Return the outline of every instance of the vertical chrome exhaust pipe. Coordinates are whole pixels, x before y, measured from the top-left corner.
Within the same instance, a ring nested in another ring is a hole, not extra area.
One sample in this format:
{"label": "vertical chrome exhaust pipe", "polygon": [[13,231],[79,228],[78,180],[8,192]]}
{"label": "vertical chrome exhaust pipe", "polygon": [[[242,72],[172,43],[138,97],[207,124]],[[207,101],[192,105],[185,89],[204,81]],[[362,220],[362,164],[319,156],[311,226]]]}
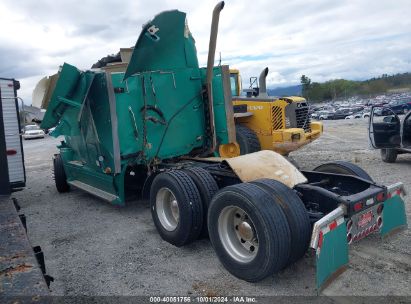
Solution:
{"label": "vertical chrome exhaust pipe", "polygon": [[268,96],[266,86],[266,79],[269,70],[267,66],[260,74],[259,79],[259,92],[258,97],[267,98]]}
{"label": "vertical chrome exhaust pipe", "polygon": [[219,19],[221,10],[223,9],[225,4],[223,0],[215,6],[213,11],[211,27],[209,44],[209,48],[207,66],[207,83],[212,83],[214,60],[215,62],[215,54],[217,39],[218,31]]}
{"label": "vertical chrome exhaust pipe", "polygon": [[220,13],[224,6],[224,1],[220,1],[215,7],[213,12],[210,35],[208,56],[206,78],[206,86],[208,98],[209,107],[209,115],[210,131],[212,138],[211,146],[209,152],[212,153],[215,151],[217,144],[215,129],[213,102],[212,82],[213,76],[213,70],[215,58],[215,54],[217,39],[219,19]]}

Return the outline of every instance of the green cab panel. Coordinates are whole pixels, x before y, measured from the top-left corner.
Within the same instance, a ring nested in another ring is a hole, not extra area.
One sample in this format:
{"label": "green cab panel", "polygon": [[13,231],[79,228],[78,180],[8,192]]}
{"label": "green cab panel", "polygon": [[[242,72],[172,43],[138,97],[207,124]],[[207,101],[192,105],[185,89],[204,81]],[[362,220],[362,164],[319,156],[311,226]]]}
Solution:
{"label": "green cab panel", "polygon": [[144,25],[141,33],[137,41],[125,74],[124,80],[134,74],[146,71],[154,71],[159,70],[166,71],[170,71],[183,68],[198,68],[198,62],[194,40],[188,28],[186,20],[186,14],[177,10],[171,10],[159,14],[150,21]]}
{"label": "green cab panel", "polygon": [[[102,197],[116,197],[113,203],[123,205],[125,196],[124,181],[128,166],[151,164],[188,155],[202,155],[209,150],[210,142],[208,127],[208,99],[205,90],[205,68],[199,68],[194,40],[187,26],[185,13],[174,10],[161,13],[145,24],[137,41],[125,74],[114,69],[106,68],[82,71],[66,63],[62,66],[42,124],[42,128],[56,128],[51,135],[56,137],[62,135],[66,138],[60,149],[68,181],[73,185]],[[214,114],[217,138],[220,144],[232,142],[235,131],[231,100],[228,66],[213,67],[214,76],[212,84],[214,103]]]}

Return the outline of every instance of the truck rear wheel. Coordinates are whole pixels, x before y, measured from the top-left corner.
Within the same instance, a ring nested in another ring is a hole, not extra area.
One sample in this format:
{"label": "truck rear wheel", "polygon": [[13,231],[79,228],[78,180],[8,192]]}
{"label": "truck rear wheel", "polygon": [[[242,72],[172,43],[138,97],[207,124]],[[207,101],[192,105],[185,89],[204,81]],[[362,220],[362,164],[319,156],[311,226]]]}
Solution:
{"label": "truck rear wheel", "polygon": [[311,236],[311,225],[307,211],[303,203],[296,193],[285,185],[275,180],[269,179],[261,179],[251,182],[254,184],[267,191],[272,197],[275,202],[280,205],[287,219],[291,235],[291,242],[290,255],[286,266],[287,266],[295,262],[302,257],[303,257],[308,248]]}
{"label": "truck rear wheel", "polygon": [[54,158],[53,159],[53,168],[55,183],[58,192],[62,193],[67,192],[70,190],[70,186],[67,182],[67,178],[64,170],[63,161],[60,154],[56,154]]}
{"label": "truck rear wheel", "polygon": [[396,161],[398,153],[397,154],[397,150],[393,149],[381,149],[381,157],[383,161],[389,163],[393,163]]}
{"label": "truck rear wheel", "polygon": [[286,265],[290,252],[290,231],[286,217],[280,206],[274,202],[270,195],[256,185],[248,183],[244,183],[226,187],[219,191],[214,197],[209,207],[208,218],[209,238],[220,261],[228,271],[238,278],[251,282],[257,282],[280,270]]}
{"label": "truck rear wheel", "polygon": [[158,174],[153,181],[150,192],[150,204],[153,221],[161,237],[166,241],[178,247],[188,244],[197,239],[201,231],[203,223],[203,210],[199,192],[193,180],[184,172],[178,170]]}
{"label": "truck rear wheel", "polygon": [[209,205],[213,197],[219,190],[218,186],[216,182],[210,173],[204,169],[199,167],[194,167],[183,170],[188,174],[192,179],[197,187],[200,195],[203,209],[203,227],[199,237],[204,238],[208,236],[207,214]]}
{"label": "truck rear wheel", "polygon": [[336,162],[331,162],[323,164],[315,168],[313,171],[322,172],[333,173],[351,175],[359,177],[367,180],[373,182],[373,180],[368,173],[358,166],[348,162],[342,161],[334,161]]}
{"label": "truck rear wheel", "polygon": [[237,143],[239,144],[240,148],[240,154],[243,155],[259,151],[261,150],[261,148],[258,137],[257,136],[254,131],[244,125],[238,124],[236,126],[236,135]]}

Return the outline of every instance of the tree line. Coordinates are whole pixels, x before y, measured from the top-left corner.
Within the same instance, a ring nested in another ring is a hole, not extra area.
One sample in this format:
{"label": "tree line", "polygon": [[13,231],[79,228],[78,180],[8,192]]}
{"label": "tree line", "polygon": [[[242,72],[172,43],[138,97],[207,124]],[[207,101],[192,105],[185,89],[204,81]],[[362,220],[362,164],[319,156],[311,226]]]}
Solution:
{"label": "tree line", "polygon": [[312,82],[310,78],[305,75],[301,75],[302,95],[304,97],[312,102],[318,102],[340,98],[347,98],[353,96],[366,96],[379,94],[388,92],[390,89],[411,88],[411,73],[403,73],[401,74],[390,75],[384,74],[379,77],[370,79],[363,81],[355,81],[340,79],[331,80],[323,83]]}

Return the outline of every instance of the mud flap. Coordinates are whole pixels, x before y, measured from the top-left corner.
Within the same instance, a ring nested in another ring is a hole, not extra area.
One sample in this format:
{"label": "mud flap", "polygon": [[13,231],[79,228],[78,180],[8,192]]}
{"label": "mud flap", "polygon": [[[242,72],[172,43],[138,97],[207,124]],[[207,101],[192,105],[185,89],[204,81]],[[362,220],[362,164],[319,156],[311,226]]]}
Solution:
{"label": "mud flap", "polygon": [[311,243],[311,248],[315,249],[316,257],[316,282],[317,292],[319,292],[331,282],[331,281],[345,270],[349,260],[348,251],[346,224],[344,217],[344,212],[343,207],[339,207],[318,221],[314,225]]}
{"label": "mud flap", "polygon": [[407,228],[407,221],[405,209],[405,205],[403,197],[405,194],[404,188],[402,183],[398,183],[388,187],[387,192],[387,198],[384,203],[384,206],[382,216],[382,226],[380,230],[380,236],[384,237],[388,236],[394,232],[400,229]]}

